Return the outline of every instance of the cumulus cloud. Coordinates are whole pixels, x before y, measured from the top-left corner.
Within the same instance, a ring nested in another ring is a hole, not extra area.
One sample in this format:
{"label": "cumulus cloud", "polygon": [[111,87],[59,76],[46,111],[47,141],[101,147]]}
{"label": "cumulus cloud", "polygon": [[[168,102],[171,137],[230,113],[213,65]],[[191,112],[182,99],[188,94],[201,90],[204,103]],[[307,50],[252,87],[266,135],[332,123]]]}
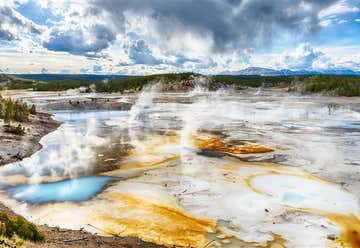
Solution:
{"label": "cumulus cloud", "polygon": [[5,29],[0,28],[0,40],[10,41],[15,39],[14,35],[9,31],[7,30],[3,30]]}
{"label": "cumulus cloud", "polygon": [[153,56],[152,52],[144,40],[135,40],[128,48],[128,55],[131,60],[134,64],[145,64],[154,65],[162,63],[162,61],[158,59],[157,59]]}
{"label": "cumulus cloud", "polygon": [[269,55],[257,62],[256,66],[264,66],[264,62],[266,61],[268,67],[276,69],[308,70],[309,71],[314,70],[318,71],[335,70],[342,70],[347,69],[356,71],[360,71],[360,52],[357,46],[321,47],[314,48],[308,43],[303,43],[294,49],[284,52],[279,55]]}
{"label": "cumulus cloud", "polygon": [[102,66],[98,65],[94,65],[93,68],[93,72],[96,73],[101,73],[102,71]]}
{"label": "cumulus cloud", "polygon": [[218,50],[245,48],[251,47],[256,43],[263,45],[270,38],[276,27],[307,32],[315,30],[318,26],[318,13],[335,2],[334,0],[315,1],[309,0],[303,1],[291,0],[261,1],[263,0],[245,1],[237,0],[219,1],[214,0],[208,1],[201,0],[197,1],[184,0],[186,1],[163,1],[159,0],[147,1],[133,0],[135,1],[113,0],[104,0],[106,1],[95,0],[92,4],[98,8],[104,9],[111,14],[113,18],[127,10],[138,15],[149,15],[155,25],[154,30],[165,39],[185,31],[189,31],[201,35],[209,35],[213,40],[213,49]]}
{"label": "cumulus cloud", "polygon": [[351,60],[344,61],[340,61],[338,68],[339,67],[344,69],[348,69],[351,68],[351,69],[356,71],[360,71],[360,58],[357,58],[357,61]]}
{"label": "cumulus cloud", "polygon": [[49,40],[44,42],[43,46],[49,50],[56,51],[61,51],[79,55],[86,55],[90,56],[95,54],[101,51],[109,46],[116,38],[114,33],[113,33],[103,25],[93,25],[93,26],[82,28],[78,27],[72,28],[67,30],[55,29],[51,32]]}
{"label": "cumulus cloud", "polygon": [[9,73],[10,71],[10,69],[8,68],[0,68],[0,73]]}
{"label": "cumulus cloud", "polygon": [[280,68],[285,68],[299,70],[307,70],[312,69],[315,67],[322,67],[322,66],[324,62],[322,58],[325,54],[322,52],[315,49],[311,47],[309,43],[302,43],[293,51],[284,53],[279,57],[278,66],[280,66]]}
{"label": "cumulus cloud", "polygon": [[338,1],[334,4],[326,8],[319,12],[319,17],[321,18],[325,18],[331,16],[336,16],[345,14],[350,13],[354,13],[359,12],[359,8],[356,6],[351,5],[347,0],[342,0]]}
{"label": "cumulus cloud", "polygon": [[[81,1],[65,0],[0,0],[0,40],[12,42],[27,34],[32,35],[34,42],[42,48],[28,49],[29,53],[33,51],[55,56],[55,54],[86,62],[78,66],[72,66],[76,72],[97,73],[101,72],[95,66],[101,66],[102,73],[127,70],[126,74],[149,73],[163,71],[175,71],[190,70],[205,73],[215,73],[227,70],[235,71],[251,65],[252,56],[259,56],[259,52],[271,47],[272,41],[284,36],[284,47],[300,42],[311,41],[312,35],[320,28],[335,23],[347,25],[346,21],[354,20],[355,16],[346,16],[346,14],[358,11],[357,7],[348,0],[199,0],[173,0],[169,1],[157,0],[85,0]],[[328,66],[326,56],[316,49],[312,48],[308,43],[303,43],[294,51],[280,54],[282,49],[277,52],[276,66],[285,68],[298,69]],[[48,26],[37,25],[15,10],[21,2],[27,2],[52,13],[48,16],[56,16]],[[268,61],[264,59],[259,66],[267,67]],[[43,66],[38,65],[35,71],[40,71]],[[66,65],[66,58],[60,63]],[[46,66],[53,72],[53,67]],[[71,67],[65,66],[59,69]]]}
{"label": "cumulus cloud", "polygon": [[27,34],[39,35],[43,32],[41,26],[37,25],[24,17],[10,7],[3,5],[2,7],[0,3],[0,40],[8,41],[12,41],[16,39],[20,39],[22,35],[23,36]]}
{"label": "cumulus cloud", "polygon": [[[188,44],[196,46],[196,42],[204,46],[210,46],[211,51],[218,52],[246,49],[257,46],[268,44],[273,34],[280,30],[288,30],[308,33],[317,29],[319,23],[318,16],[321,11],[333,4],[336,0],[325,0],[321,1],[309,0],[284,0],[268,1],[256,0],[252,1],[238,0],[229,0],[223,1],[211,0],[207,1],[203,0],[196,1],[184,0],[163,1],[159,0],[146,1],[134,0],[130,1],[124,0],[89,0],[83,7],[82,11],[74,11],[68,16],[80,21],[79,16],[84,18],[84,23],[75,29],[70,24],[62,30],[53,30],[48,41],[44,43],[45,47],[51,50],[65,51],[79,54],[98,53],[113,43],[117,35],[123,35],[134,30],[129,30],[134,24],[129,24],[128,19],[133,17],[137,19],[145,18],[147,22],[147,37],[151,44],[156,43],[155,45],[164,44],[178,49],[187,48]],[[145,52],[147,56],[144,63],[157,62],[150,54]],[[130,56],[136,60],[137,54],[135,42],[134,53]],[[89,25],[85,25],[88,19],[92,20]],[[106,23],[106,25],[97,25],[100,23]],[[94,37],[90,42],[88,37]],[[140,46],[143,41],[137,41]]]}
{"label": "cumulus cloud", "polygon": [[324,52],[327,56],[327,60],[331,62],[335,68],[347,69],[351,69],[356,71],[360,71],[360,51],[358,47],[350,46],[345,46],[341,47],[328,47]]}
{"label": "cumulus cloud", "polygon": [[339,0],[334,4],[326,8],[319,12],[320,25],[326,27],[332,25],[333,23],[342,24],[347,21],[345,20],[340,18],[343,16],[348,14],[355,13],[359,12],[360,10],[357,6],[352,5],[348,0]]}
{"label": "cumulus cloud", "polygon": [[87,74],[89,71],[89,69],[87,68],[82,68],[78,71],[83,74]]}

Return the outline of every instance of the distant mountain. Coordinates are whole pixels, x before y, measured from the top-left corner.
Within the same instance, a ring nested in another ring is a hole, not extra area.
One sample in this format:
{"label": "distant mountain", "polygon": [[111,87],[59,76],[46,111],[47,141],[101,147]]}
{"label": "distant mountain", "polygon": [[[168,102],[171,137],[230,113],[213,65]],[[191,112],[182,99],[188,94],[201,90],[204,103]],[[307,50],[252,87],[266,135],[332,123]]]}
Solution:
{"label": "distant mountain", "polygon": [[323,70],[319,72],[322,74],[326,74],[341,75],[360,75],[360,71],[355,71],[348,69],[331,69],[327,70]]}
{"label": "distant mountain", "polygon": [[17,74],[13,76],[25,79],[39,81],[45,81],[43,82],[52,81],[71,80],[80,81],[95,82],[107,80],[116,79],[127,77],[129,77],[130,76],[120,75],[102,75],[82,74]]}
{"label": "distant mountain", "polygon": [[257,67],[249,67],[247,68],[233,73],[229,73],[229,74],[246,75],[279,75],[279,71],[273,69]]}
{"label": "distant mountain", "polygon": [[355,71],[348,69],[340,69],[314,70],[313,71],[307,70],[291,70],[287,69],[277,70],[268,68],[256,67],[249,67],[247,68],[242,70],[230,72],[231,71],[227,71],[219,74],[224,75],[250,75],[271,76],[280,76],[301,75],[317,75],[321,74],[342,75],[359,75],[360,77],[360,71]]}

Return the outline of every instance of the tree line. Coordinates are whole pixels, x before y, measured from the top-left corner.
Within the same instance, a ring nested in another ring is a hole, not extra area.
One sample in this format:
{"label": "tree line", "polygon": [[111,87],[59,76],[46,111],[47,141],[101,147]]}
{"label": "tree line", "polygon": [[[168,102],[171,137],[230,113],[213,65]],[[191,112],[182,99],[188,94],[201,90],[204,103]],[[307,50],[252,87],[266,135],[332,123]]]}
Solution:
{"label": "tree line", "polygon": [[360,96],[360,76],[322,75],[308,75],[286,76],[274,76],[224,75],[206,76],[190,72],[187,73],[178,73],[158,74],[143,76],[126,77],[100,81],[68,80],[60,80],[45,82],[22,80],[16,80],[6,85],[0,86],[4,89],[32,89],[35,91],[61,91],[73,89],[83,88],[85,92],[89,92],[94,91],[107,93],[131,91],[138,91],[142,90],[144,86],[156,82],[169,83],[180,82],[186,80],[191,80],[198,76],[208,77],[210,91],[220,87],[229,85],[240,88],[245,87],[288,87],[295,83],[300,84],[300,92],[305,94],[310,93],[322,93],[343,96]]}

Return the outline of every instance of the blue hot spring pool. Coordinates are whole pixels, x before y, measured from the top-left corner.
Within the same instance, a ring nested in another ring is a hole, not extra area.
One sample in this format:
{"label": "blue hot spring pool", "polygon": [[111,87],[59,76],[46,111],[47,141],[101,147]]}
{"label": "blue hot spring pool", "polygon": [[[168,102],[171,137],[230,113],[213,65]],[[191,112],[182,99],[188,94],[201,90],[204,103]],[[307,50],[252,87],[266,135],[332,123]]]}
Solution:
{"label": "blue hot spring pool", "polygon": [[91,177],[86,177],[71,179],[55,182],[50,183],[32,184],[25,184],[13,187],[9,187],[5,189],[12,197],[18,200],[23,201],[34,204],[40,204],[50,202],[80,201],[88,200],[96,195],[101,192],[104,187],[110,182],[117,179],[113,177],[97,176],[93,176]]}

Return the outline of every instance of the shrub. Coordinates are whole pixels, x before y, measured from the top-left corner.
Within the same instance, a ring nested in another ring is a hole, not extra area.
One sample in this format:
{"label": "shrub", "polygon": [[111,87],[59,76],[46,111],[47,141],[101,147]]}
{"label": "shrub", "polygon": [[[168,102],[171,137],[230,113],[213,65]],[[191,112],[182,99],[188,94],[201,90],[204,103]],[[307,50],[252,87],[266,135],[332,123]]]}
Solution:
{"label": "shrub", "polygon": [[28,108],[27,104],[20,101],[16,101],[15,103],[14,110],[14,117],[13,117],[15,121],[22,122],[28,121],[28,117],[30,113],[30,109]]}
{"label": "shrub", "polygon": [[15,101],[10,98],[2,98],[0,95],[0,117],[2,120],[3,118],[6,123],[10,123],[12,121],[24,122],[28,121],[29,114],[36,114],[36,107],[33,105],[29,108],[27,104],[25,102],[17,100]]}
{"label": "shrub", "polygon": [[324,75],[319,75],[317,76],[313,76],[304,81],[304,85],[302,91],[304,93],[326,93],[334,95],[343,96],[360,96],[360,77],[350,76],[346,76]]}
{"label": "shrub", "polygon": [[0,236],[4,236],[8,238],[12,238],[15,234],[20,238],[26,240],[30,240],[35,242],[44,241],[45,237],[44,233],[40,232],[35,225],[25,220],[23,217],[19,216],[14,220],[9,217],[6,213],[0,213]]}
{"label": "shrub", "polygon": [[2,225],[1,224],[0,235],[3,236],[4,236],[8,238],[12,238],[14,234],[16,229],[16,225],[15,222],[13,222],[7,214],[3,213],[1,213],[0,216],[0,221]]}
{"label": "shrub", "polygon": [[19,124],[16,126],[7,125],[6,124],[5,129],[6,132],[18,135],[24,135],[25,133],[25,128],[20,124]]}
{"label": "shrub", "polygon": [[45,239],[45,235],[37,230],[37,227],[32,223],[26,221],[23,217],[19,216],[18,216],[16,221],[17,231],[16,229],[16,234],[21,238],[25,240],[39,241],[43,241]]}
{"label": "shrub", "polygon": [[29,114],[35,115],[37,113],[36,108],[36,107],[33,103],[29,111],[31,113]]}

